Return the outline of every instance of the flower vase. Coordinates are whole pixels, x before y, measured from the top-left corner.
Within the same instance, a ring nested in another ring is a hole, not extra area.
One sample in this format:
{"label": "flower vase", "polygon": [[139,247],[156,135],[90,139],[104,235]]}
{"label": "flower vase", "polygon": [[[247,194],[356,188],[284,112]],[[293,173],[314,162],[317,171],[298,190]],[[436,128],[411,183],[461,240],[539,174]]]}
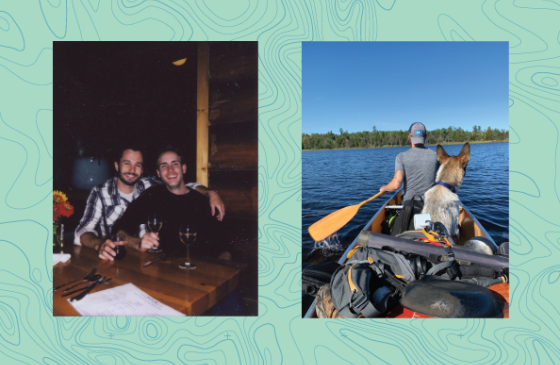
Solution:
{"label": "flower vase", "polygon": [[53,223],[53,247],[55,248],[59,247],[62,252],[63,246],[63,235],[64,225],[57,222]]}

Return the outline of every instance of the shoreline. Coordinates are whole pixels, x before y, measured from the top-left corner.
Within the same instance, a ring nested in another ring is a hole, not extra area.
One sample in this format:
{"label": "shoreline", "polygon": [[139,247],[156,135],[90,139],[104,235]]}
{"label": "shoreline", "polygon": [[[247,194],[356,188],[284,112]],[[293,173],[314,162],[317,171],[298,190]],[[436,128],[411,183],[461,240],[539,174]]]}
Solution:
{"label": "shoreline", "polygon": [[[364,149],[386,148],[405,147],[410,147],[410,144],[406,146],[392,146],[370,147],[364,147],[366,148],[359,147],[337,148],[312,149],[302,149],[302,152],[311,151],[337,150],[341,150]],[[504,141],[475,141],[469,142],[470,144],[493,143],[509,143],[509,139]],[[467,142],[448,142],[450,143],[427,144],[424,145],[427,146],[436,146],[439,144],[443,146],[448,145],[449,145],[463,144]]]}

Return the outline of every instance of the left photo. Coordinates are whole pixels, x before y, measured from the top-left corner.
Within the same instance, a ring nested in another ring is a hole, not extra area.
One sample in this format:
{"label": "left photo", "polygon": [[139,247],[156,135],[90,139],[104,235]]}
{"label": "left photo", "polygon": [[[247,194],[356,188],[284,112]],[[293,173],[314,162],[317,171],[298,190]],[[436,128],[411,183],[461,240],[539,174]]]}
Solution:
{"label": "left photo", "polygon": [[258,316],[258,42],[54,42],[53,71],[53,316]]}

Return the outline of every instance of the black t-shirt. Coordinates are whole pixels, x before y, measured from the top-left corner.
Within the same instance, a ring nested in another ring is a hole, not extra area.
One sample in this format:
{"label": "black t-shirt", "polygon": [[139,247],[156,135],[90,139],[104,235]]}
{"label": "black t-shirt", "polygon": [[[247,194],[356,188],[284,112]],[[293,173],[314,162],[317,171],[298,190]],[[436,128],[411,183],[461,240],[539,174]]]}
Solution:
{"label": "black t-shirt", "polygon": [[181,243],[179,235],[179,227],[181,223],[195,225],[197,232],[197,238],[194,245],[200,245],[213,240],[213,236],[216,231],[215,224],[216,220],[212,216],[208,198],[195,190],[189,190],[189,194],[177,195],[170,192],[165,185],[151,187],[144,191],[137,199],[130,203],[124,214],[114,225],[112,231],[116,232],[121,229],[130,234],[138,232],[140,224],[147,224],[148,215],[152,213],[159,213],[163,222],[159,235],[160,248],[165,252],[175,252],[186,247]]}

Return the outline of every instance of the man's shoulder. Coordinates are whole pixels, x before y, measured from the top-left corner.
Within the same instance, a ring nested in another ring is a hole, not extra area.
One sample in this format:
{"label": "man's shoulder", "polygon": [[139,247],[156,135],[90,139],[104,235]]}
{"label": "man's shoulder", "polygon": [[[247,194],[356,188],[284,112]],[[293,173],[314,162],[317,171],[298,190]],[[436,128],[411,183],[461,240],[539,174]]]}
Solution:
{"label": "man's shoulder", "polygon": [[209,199],[209,197],[195,189],[193,189],[189,187],[186,188],[189,189],[189,193],[188,196],[189,196],[194,200],[195,200],[207,203],[207,202]]}
{"label": "man's shoulder", "polygon": [[398,154],[397,155],[397,159],[402,159],[412,155],[414,153],[412,152],[413,148],[410,148],[405,151],[401,152]]}
{"label": "man's shoulder", "polygon": [[146,187],[149,186],[153,185],[152,179],[149,177],[142,177],[138,179],[138,183],[141,183],[145,185]]}
{"label": "man's shoulder", "polygon": [[139,198],[143,196],[152,196],[160,194],[165,190],[165,185],[161,185],[157,184],[156,185],[152,185],[148,187],[140,194]]}
{"label": "man's shoulder", "polygon": [[432,159],[437,159],[437,154],[434,150],[424,147],[420,152],[419,150],[419,155]]}
{"label": "man's shoulder", "polygon": [[158,185],[164,185],[162,181],[156,177],[154,176],[149,176],[147,177],[143,177],[138,180],[140,182],[146,186],[146,187]]}
{"label": "man's shoulder", "polygon": [[105,182],[95,186],[91,191],[92,193],[97,192],[95,193],[102,192],[107,193],[112,187],[114,183],[114,178],[111,178],[106,181]]}
{"label": "man's shoulder", "polygon": [[136,188],[141,192],[151,187],[156,186],[161,184],[161,182],[157,181],[155,178],[151,177],[143,177],[138,180],[136,184]]}
{"label": "man's shoulder", "polygon": [[414,158],[418,156],[437,156],[437,153],[433,150],[425,147],[421,148],[415,147],[416,148],[411,148],[398,154],[398,156],[410,158]]}

